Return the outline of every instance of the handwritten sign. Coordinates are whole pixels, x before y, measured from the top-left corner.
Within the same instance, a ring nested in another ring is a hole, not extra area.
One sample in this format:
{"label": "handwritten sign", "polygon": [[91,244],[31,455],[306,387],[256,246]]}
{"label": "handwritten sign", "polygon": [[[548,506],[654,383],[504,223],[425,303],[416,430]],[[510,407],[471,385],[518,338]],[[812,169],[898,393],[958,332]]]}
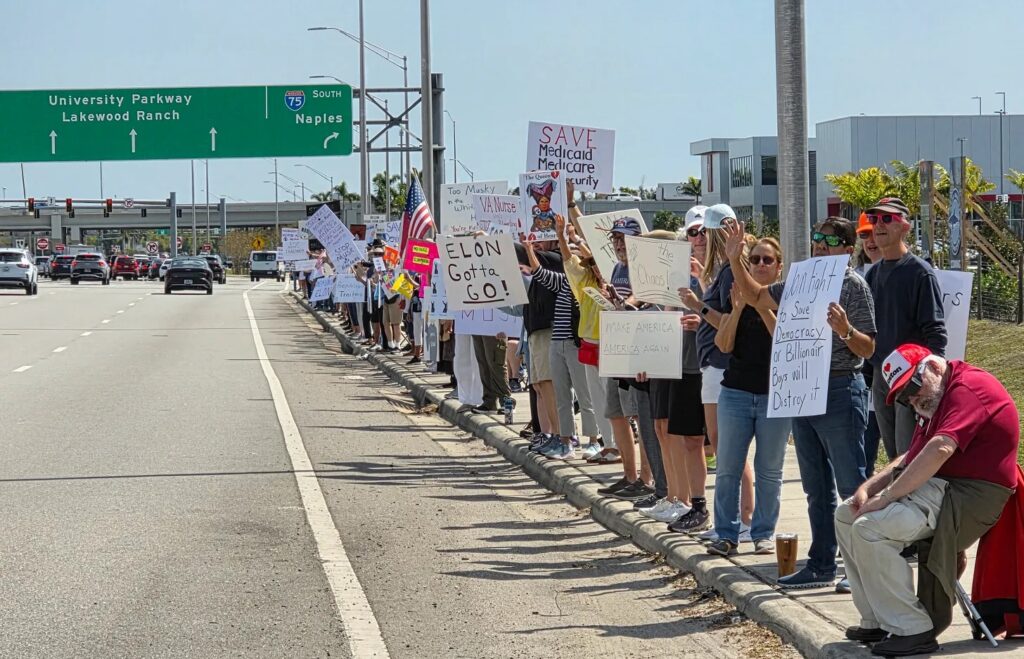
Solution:
{"label": "handwritten sign", "polygon": [[403,266],[405,270],[410,272],[429,273],[433,262],[438,256],[438,249],[436,243],[429,241],[410,239],[407,244],[405,260]]}
{"label": "handwritten sign", "polygon": [[278,260],[293,262],[308,259],[309,243],[308,239],[285,239],[282,243],[281,251],[278,255]]}
{"label": "handwritten sign", "polygon": [[466,335],[496,336],[499,332],[511,337],[519,337],[522,330],[523,318],[509,315],[497,309],[476,309],[474,310],[463,310],[455,314],[454,334]]}
{"label": "handwritten sign", "polygon": [[423,306],[428,318],[440,320],[450,320],[454,318],[454,312],[449,307],[444,278],[441,272],[441,260],[436,258],[432,265],[429,284],[424,287]]}
{"label": "handwritten sign", "polygon": [[614,159],[615,132],[611,130],[530,121],[529,125],[527,151],[527,170],[560,170],[575,183],[576,190],[586,192],[609,193],[613,192],[612,178]]}
{"label": "handwritten sign", "polygon": [[439,218],[441,233],[451,235],[475,231],[480,228],[474,220],[472,196],[478,194],[506,195],[508,191],[508,181],[481,181],[468,183],[446,184],[441,186],[440,201],[440,214]]}
{"label": "handwritten sign", "polygon": [[600,316],[600,339],[599,373],[601,377],[635,377],[637,373],[644,372],[651,378],[680,379],[682,374],[682,357],[683,331],[681,323],[682,312],[639,312],[601,311]]}
{"label": "handwritten sign", "polygon": [[336,268],[345,268],[362,259],[362,255],[355,245],[353,236],[349,230],[327,205],[322,205],[306,222],[306,229],[324,246]]}
{"label": "handwritten sign", "polygon": [[281,238],[282,244],[288,240],[308,240],[308,234],[297,228],[283,227],[281,230]]}
{"label": "handwritten sign", "polygon": [[436,373],[440,350],[440,329],[437,320],[427,320],[424,324],[424,361],[429,372]]}
{"label": "handwritten sign", "polygon": [[[610,277],[612,269],[618,260],[611,245],[608,231],[613,225],[616,220],[630,218],[636,220],[640,225],[642,234],[648,231],[646,223],[638,209],[627,210],[582,216],[577,218],[576,222],[595,259],[598,270],[606,279]],[[689,272],[688,265],[685,272]]]}
{"label": "handwritten sign", "polygon": [[947,271],[935,269],[935,273],[941,290],[947,337],[945,356],[948,360],[965,360],[974,272]]}
{"label": "handwritten sign", "polygon": [[616,310],[614,304],[607,298],[595,287],[588,286],[583,288],[583,293],[587,295],[601,310],[610,311]]}
{"label": "handwritten sign", "polygon": [[520,192],[525,213],[527,229],[526,233],[528,241],[556,240],[555,216],[560,215],[568,219],[568,210],[564,176],[561,171],[536,171],[519,174]]}
{"label": "handwritten sign", "polygon": [[519,233],[526,233],[526,218],[522,198],[514,195],[474,194],[472,198],[474,219],[479,228],[492,235],[508,234],[513,236],[514,240],[518,241]]}
{"label": "handwritten sign", "polygon": [[333,298],[336,303],[358,303],[364,301],[366,294],[366,288],[365,284],[357,279],[355,275],[349,274],[337,274],[335,280]]}
{"label": "handwritten sign", "polygon": [[335,281],[335,275],[324,276],[316,280],[314,289],[309,299],[310,302],[317,302],[327,300],[330,296],[334,289]]}
{"label": "handwritten sign", "polygon": [[400,259],[400,254],[397,248],[387,245],[384,247],[384,260],[390,267],[396,267]]}
{"label": "handwritten sign", "polygon": [[293,269],[297,272],[312,272],[315,268],[317,263],[317,259],[306,259],[294,262]]}
{"label": "handwritten sign", "polygon": [[401,239],[402,227],[402,220],[388,220],[384,214],[379,215],[364,215],[365,233],[365,239],[371,243],[376,239],[380,239],[384,244],[397,247]]}
{"label": "handwritten sign", "polygon": [[495,308],[527,303],[527,296],[520,272],[512,238],[506,235],[495,236],[443,237],[440,247],[443,273],[448,300],[452,310]]}
{"label": "handwritten sign", "polygon": [[376,255],[373,259],[373,263],[375,271],[380,272],[386,272],[387,267],[382,257]]}
{"label": "handwritten sign", "polygon": [[629,266],[629,278],[633,294],[638,300],[650,303],[677,307],[681,305],[678,290],[682,287],[689,288],[690,282],[690,266],[691,244],[684,241],[647,238],[629,236],[625,237]]}
{"label": "handwritten sign", "polygon": [[770,395],[767,414],[769,418],[801,417],[825,414],[827,404],[829,371],[831,360],[833,333],[827,322],[828,305],[839,300],[846,268],[850,257],[843,255],[808,259],[791,265],[777,313],[777,321],[773,340],[770,373]]}

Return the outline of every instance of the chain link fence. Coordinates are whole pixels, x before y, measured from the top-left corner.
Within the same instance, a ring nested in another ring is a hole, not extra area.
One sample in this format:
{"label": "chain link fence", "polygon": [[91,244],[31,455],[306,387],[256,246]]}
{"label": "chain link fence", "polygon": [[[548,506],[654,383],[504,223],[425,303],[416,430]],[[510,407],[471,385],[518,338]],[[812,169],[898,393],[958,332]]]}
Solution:
{"label": "chain link fence", "polygon": [[1024,323],[1024,293],[1022,265],[1024,260],[1018,262],[1016,277],[1011,277],[989,260],[981,256],[975,274],[972,313],[974,318],[1005,322]]}

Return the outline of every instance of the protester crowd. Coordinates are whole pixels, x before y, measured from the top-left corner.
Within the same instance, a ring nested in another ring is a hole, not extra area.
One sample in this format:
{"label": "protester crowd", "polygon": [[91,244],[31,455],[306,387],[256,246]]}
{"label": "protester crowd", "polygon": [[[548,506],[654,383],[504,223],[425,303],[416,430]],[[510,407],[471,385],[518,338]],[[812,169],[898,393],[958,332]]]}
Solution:
{"label": "protester crowd", "polygon": [[[825,413],[781,419],[768,413],[772,343],[785,286],[782,277],[786,256],[776,238],[751,236],[726,204],[692,207],[678,232],[644,230],[636,218],[619,218],[606,233],[618,261],[609,273],[600,271],[593,253],[604,245],[587,245],[577,224],[580,214],[571,185],[567,189],[569,217],[555,216],[556,241],[520,241],[514,246],[527,292],[528,303],[504,310],[523,319],[521,336],[465,336],[454,332],[453,321],[441,320],[435,338],[425,338],[423,301],[416,292],[407,297],[391,289],[394,273],[373,267],[384,243],[369,243],[366,260],[352,269],[367,291],[363,303],[327,304],[371,351],[408,354],[410,365],[425,361],[424,341],[438,341],[430,361],[450,377],[451,397],[478,413],[499,414],[514,404],[511,392],[529,392],[530,421],[521,431],[533,451],[552,460],[621,465],[621,478],[599,490],[602,495],[632,502],[640,514],[704,541],[711,555],[774,554],[787,445],[793,444],[807,503],[812,538],[803,568],[776,581],[782,589],[829,587],[851,594],[862,621],[846,632],[850,639],[874,643],[873,652],[893,656],[934,651],[936,635],[949,625],[957,556],[994,526],[1017,483],[1018,415],[1012,400],[994,376],[963,362],[944,359],[947,341],[942,296],[932,265],[909,252],[910,212],[898,198],[884,198],[854,221],[832,216],[812,227],[813,256],[848,256],[839,299],[828,306],[826,321],[833,334]],[[600,312],[612,310],[682,310],[682,376],[678,379],[600,377]],[[632,295],[626,237],[689,241],[692,255],[688,286],[680,287],[675,307],[645,304]],[[912,559],[919,548],[922,579],[932,585],[927,595],[916,594],[908,561]],[[708,503],[708,473],[716,473],[713,506]],[[886,467],[875,474],[881,447]],[[319,268],[306,276],[312,282],[326,271]],[[841,580],[837,559],[841,554],[846,573]]]}

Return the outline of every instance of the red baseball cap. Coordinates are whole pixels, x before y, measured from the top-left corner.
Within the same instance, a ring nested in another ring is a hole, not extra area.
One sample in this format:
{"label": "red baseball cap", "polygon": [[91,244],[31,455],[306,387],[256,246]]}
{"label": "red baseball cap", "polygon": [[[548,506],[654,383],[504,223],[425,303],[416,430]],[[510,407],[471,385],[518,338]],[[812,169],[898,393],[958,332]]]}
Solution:
{"label": "red baseball cap", "polygon": [[906,385],[921,362],[932,354],[928,349],[920,345],[907,343],[899,346],[884,360],[882,368],[882,375],[889,388],[889,392],[886,398],[886,404],[891,406],[902,388]]}

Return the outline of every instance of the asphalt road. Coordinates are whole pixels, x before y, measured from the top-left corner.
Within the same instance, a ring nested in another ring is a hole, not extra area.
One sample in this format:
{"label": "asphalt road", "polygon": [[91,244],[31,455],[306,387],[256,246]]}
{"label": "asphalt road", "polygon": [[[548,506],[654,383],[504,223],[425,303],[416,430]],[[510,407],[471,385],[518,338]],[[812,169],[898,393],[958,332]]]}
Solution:
{"label": "asphalt road", "polygon": [[[406,396],[363,361],[347,356],[287,300],[276,282],[255,285],[240,279],[216,288],[215,294],[163,294],[159,283],[117,281],[109,286],[42,282],[38,298],[0,292],[0,433],[4,446],[0,470],[0,597],[2,657],[369,657],[374,633],[384,642],[375,657],[559,657],[564,656],[681,657],[795,657],[770,634],[742,620],[719,600],[607,531],[511,467],[480,442],[458,433],[435,415],[416,414]],[[279,392],[264,373],[244,297],[246,291],[255,323]],[[293,469],[297,454],[306,455],[316,473]],[[327,507],[317,513],[316,495]]]}

